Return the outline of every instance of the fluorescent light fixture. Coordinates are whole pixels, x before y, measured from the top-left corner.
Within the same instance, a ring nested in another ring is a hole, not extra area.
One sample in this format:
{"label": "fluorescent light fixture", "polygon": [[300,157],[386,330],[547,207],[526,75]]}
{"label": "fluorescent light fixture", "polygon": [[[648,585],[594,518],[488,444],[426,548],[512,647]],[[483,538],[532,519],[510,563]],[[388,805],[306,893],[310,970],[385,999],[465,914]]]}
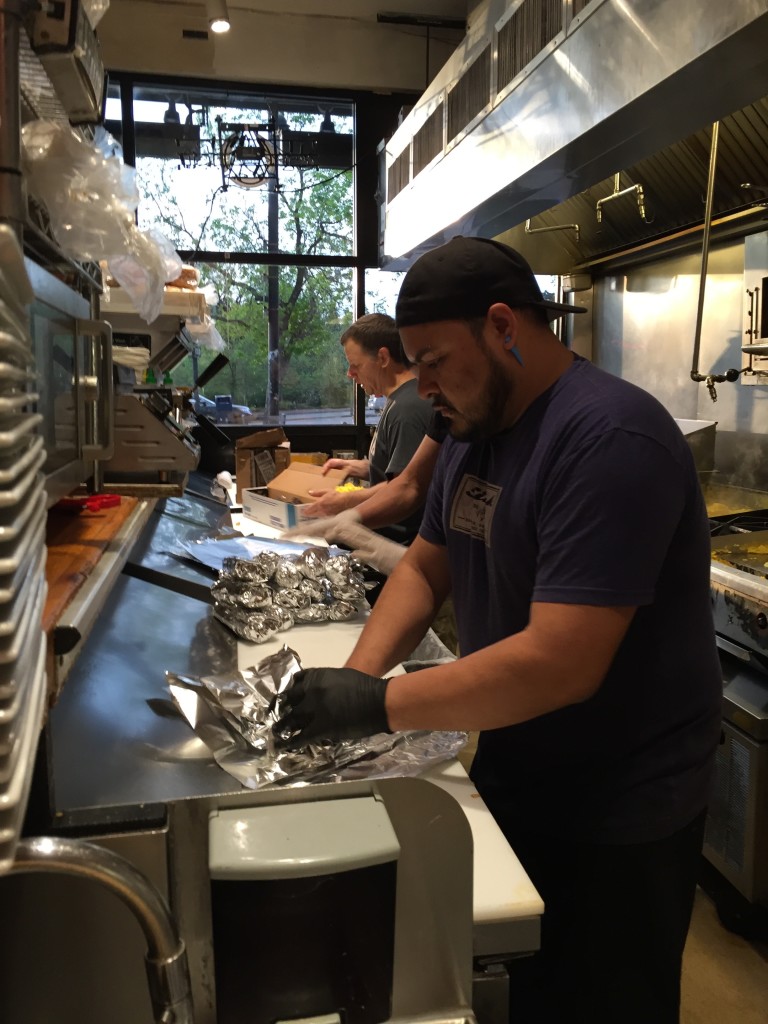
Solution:
{"label": "fluorescent light fixture", "polygon": [[226,0],[206,0],[206,8],[209,27],[211,31],[218,34],[229,31],[230,27],[230,19]]}

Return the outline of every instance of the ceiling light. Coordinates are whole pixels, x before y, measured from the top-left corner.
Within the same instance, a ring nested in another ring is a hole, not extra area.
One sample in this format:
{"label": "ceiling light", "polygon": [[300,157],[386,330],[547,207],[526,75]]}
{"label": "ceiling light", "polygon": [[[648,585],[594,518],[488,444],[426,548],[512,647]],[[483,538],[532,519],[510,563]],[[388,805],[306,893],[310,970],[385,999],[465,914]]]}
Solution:
{"label": "ceiling light", "polygon": [[212,32],[217,33],[223,33],[229,31],[230,27],[230,19],[226,0],[206,0],[206,9],[209,27]]}

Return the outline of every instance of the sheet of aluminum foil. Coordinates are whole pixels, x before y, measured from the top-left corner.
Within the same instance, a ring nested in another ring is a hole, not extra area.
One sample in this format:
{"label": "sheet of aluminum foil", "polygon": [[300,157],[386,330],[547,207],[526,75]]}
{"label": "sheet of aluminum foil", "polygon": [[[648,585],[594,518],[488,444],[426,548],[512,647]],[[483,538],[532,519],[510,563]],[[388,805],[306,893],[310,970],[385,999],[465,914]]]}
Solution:
{"label": "sheet of aluminum foil", "polygon": [[416,732],[382,733],[362,740],[312,744],[298,751],[276,749],[271,729],[282,715],[282,697],[301,668],[298,655],[286,645],[281,650],[265,658],[250,669],[197,678],[167,671],[166,678],[175,705],[197,735],[210,749],[216,762],[246,788],[257,790],[272,785],[294,785],[355,779],[367,779],[421,774],[428,766],[453,758],[466,743],[467,734],[463,732]]}
{"label": "sheet of aluminum foil", "polygon": [[[233,558],[250,561],[263,552],[296,558],[310,546],[305,542],[285,541],[281,539],[264,539],[256,537],[245,537],[233,530],[224,531],[220,530],[214,535],[208,534],[192,540],[182,539],[177,540],[178,551],[173,552],[184,557],[190,557],[212,569],[220,571],[226,558]],[[345,552],[335,545],[326,549],[329,555],[339,555]]]}

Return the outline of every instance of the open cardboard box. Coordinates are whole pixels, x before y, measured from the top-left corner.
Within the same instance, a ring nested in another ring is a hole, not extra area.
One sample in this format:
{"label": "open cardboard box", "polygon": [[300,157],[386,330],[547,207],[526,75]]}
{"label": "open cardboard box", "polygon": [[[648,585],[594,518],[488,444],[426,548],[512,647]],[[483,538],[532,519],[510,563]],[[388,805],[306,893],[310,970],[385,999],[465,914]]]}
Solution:
{"label": "open cardboard box", "polygon": [[323,476],[320,466],[303,463],[294,463],[273,478],[267,487],[242,489],[242,502],[244,514],[257,521],[277,529],[287,529],[305,520],[301,510],[303,504],[311,503],[314,499],[308,491],[323,488],[331,489],[342,483],[347,474],[345,470],[331,470]]}
{"label": "open cardboard box", "polygon": [[259,431],[238,439],[235,446],[235,474],[237,489],[237,500],[242,501],[243,492],[247,489],[268,485],[273,477],[289,466],[291,459],[290,446],[282,429],[274,428]]}

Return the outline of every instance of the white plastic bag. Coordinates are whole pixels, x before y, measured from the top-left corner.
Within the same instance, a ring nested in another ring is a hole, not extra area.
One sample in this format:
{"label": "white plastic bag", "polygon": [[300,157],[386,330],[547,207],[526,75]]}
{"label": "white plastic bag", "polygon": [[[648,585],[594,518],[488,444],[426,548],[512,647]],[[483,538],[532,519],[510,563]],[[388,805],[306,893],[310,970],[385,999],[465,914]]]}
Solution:
{"label": "white plastic bag", "polygon": [[162,308],[165,283],[177,277],[181,270],[182,262],[169,240],[156,227],[143,232],[136,227],[128,240],[128,246],[121,252],[107,257],[109,272],[126,291],[139,314],[150,324],[159,316]]}
{"label": "white plastic bag", "polygon": [[157,245],[160,256],[164,264],[164,283],[176,280],[181,274],[183,263],[172,243],[156,226],[147,229],[145,233],[148,238]]}

